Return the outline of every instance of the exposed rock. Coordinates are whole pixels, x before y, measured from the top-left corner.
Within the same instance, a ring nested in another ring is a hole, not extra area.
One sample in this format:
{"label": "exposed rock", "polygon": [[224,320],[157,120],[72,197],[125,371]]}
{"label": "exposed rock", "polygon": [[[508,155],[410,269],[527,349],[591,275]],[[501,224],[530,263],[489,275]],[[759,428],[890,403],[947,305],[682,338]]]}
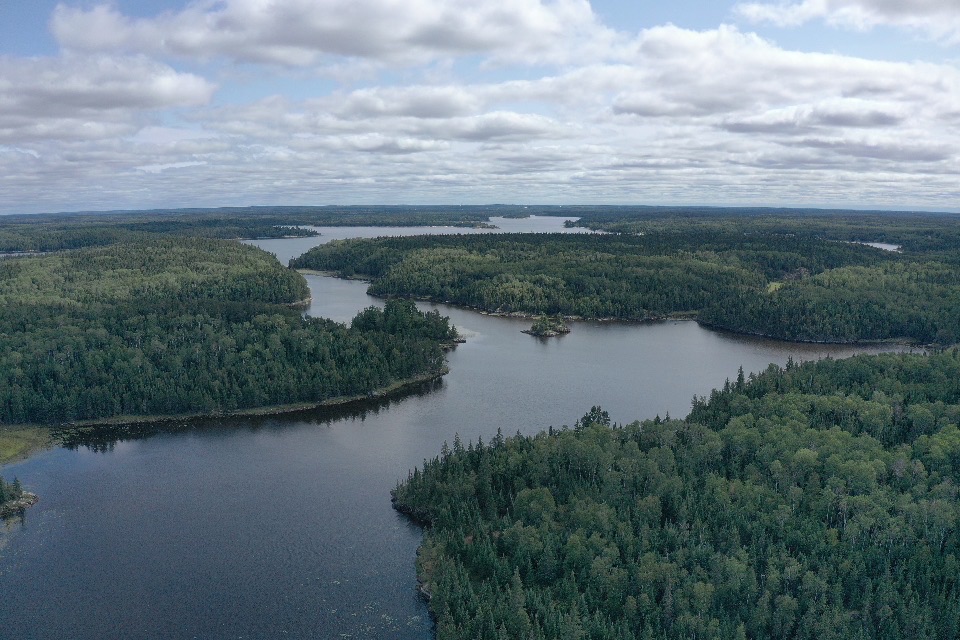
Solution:
{"label": "exposed rock", "polygon": [[6,518],[23,514],[26,509],[34,505],[39,501],[39,497],[35,494],[24,492],[19,499],[7,502],[0,506],[0,518]]}

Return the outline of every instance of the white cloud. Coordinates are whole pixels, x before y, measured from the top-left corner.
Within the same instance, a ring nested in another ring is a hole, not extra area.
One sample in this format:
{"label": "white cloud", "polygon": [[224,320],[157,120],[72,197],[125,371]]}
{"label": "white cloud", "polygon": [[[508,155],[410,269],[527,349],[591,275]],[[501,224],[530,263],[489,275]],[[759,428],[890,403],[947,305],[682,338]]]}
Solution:
{"label": "white cloud", "polygon": [[347,118],[362,118],[392,116],[419,118],[445,118],[475,114],[479,109],[478,97],[460,87],[448,86],[429,86],[415,85],[404,87],[370,88],[358,90],[343,96],[335,96],[336,104],[331,106],[339,116]]}
{"label": "white cloud", "polygon": [[363,58],[398,64],[420,63],[439,57],[481,54],[496,59],[538,63],[569,62],[590,54],[605,53],[616,39],[615,33],[600,24],[586,0],[322,0],[197,0],[179,12],[138,19],[125,16],[106,3],[87,9],[58,5],[50,25],[59,42],[68,49],[84,51],[129,51],[205,59],[221,57],[238,61],[306,67],[328,61],[330,57]]}
{"label": "white cloud", "polygon": [[[277,95],[240,104],[207,105],[214,87],[207,81],[141,57],[107,57],[74,52],[59,59],[4,59],[0,65],[0,146],[0,191],[6,195],[1,210],[221,205],[260,203],[390,202],[592,202],[812,204],[956,207],[960,140],[960,71],[949,65],[885,62],[832,54],[796,52],[727,25],[701,32],[667,26],[650,28],[619,44],[613,59],[588,59],[544,73],[503,67],[486,82],[463,83],[455,69],[432,76],[434,68],[415,67],[352,83],[356,90],[315,85],[317,93],[306,100]],[[209,46],[207,25],[197,22],[196,53],[228,55],[222,46]],[[130,30],[146,28],[142,22],[121,17],[116,48],[123,49]],[[240,5],[227,2],[191,6],[186,11],[227,14]],[[398,61],[406,44],[396,39],[380,60]],[[176,22],[184,12],[152,18],[148,26]],[[315,47],[307,52],[312,64],[331,51]],[[268,45],[261,39],[235,59]]]}
{"label": "white cloud", "polygon": [[771,23],[780,26],[797,26],[816,19],[824,19],[829,25],[860,30],[866,30],[879,26],[891,26],[911,29],[938,40],[953,44],[960,43],[960,5],[954,0],[801,0],[797,2],[781,2],[774,4],[767,2],[749,2],[738,4],[734,10],[749,21]]}
{"label": "white cloud", "polygon": [[174,107],[190,107],[202,105],[209,101],[215,89],[214,85],[195,75],[178,72],[167,66],[141,57],[111,57],[99,55],[25,59],[0,56],[0,141],[20,142],[39,139],[100,139],[132,133],[143,124],[144,113]]}
{"label": "white cloud", "polygon": [[194,161],[186,161],[184,162],[178,162],[162,164],[145,165],[137,167],[135,169],[149,173],[160,173],[166,170],[173,169],[178,169],[198,166],[202,166],[206,162]]}

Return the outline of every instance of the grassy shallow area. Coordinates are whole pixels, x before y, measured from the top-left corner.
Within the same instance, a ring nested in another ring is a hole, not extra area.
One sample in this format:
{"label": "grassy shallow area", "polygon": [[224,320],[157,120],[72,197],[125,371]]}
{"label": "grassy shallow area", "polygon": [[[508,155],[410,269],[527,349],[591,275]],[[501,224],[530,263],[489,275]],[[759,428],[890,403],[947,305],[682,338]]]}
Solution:
{"label": "grassy shallow area", "polygon": [[28,457],[53,445],[54,441],[49,428],[39,427],[28,427],[26,428],[0,428],[0,465],[20,460]]}

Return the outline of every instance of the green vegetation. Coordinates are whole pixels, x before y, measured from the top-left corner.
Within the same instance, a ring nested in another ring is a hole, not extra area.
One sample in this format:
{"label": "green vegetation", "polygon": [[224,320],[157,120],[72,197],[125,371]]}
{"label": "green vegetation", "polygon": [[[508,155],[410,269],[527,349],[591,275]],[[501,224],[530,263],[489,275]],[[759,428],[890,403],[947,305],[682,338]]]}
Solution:
{"label": "green vegetation", "polygon": [[524,333],[540,337],[552,337],[571,332],[563,317],[557,316],[539,316],[534,322],[529,330],[525,330]]}
{"label": "green vegetation", "polygon": [[354,207],[231,207],[212,209],[189,209],[5,216],[0,224],[0,252],[46,252],[153,239],[170,235],[227,239],[250,238],[275,238],[293,236],[315,236],[317,232],[301,227],[312,226],[428,226],[432,225],[485,226],[490,215],[500,215],[496,207]]}
{"label": "green vegetation", "polygon": [[770,368],[760,376],[740,377],[705,398],[696,398],[686,420],[653,419],[619,428],[596,406],[572,428],[467,445],[459,441],[409,476],[393,493],[396,507],[429,526],[417,565],[442,640],[457,638],[609,639],[658,638],[784,638],[847,639],[953,638],[960,634],[960,429],[960,354],[955,350],[933,356],[887,355]]}
{"label": "green vegetation", "polygon": [[21,514],[26,508],[35,504],[38,500],[36,495],[24,491],[19,480],[16,477],[12,483],[8,483],[0,476],[0,518],[6,518]]}
{"label": "green vegetation", "polygon": [[771,235],[840,242],[882,242],[902,247],[903,252],[939,259],[947,257],[956,261],[960,243],[960,215],[947,213],[885,212],[804,209],[678,207],[584,207],[575,212],[569,208],[563,208],[570,215],[581,216],[577,222],[567,224],[615,233],[653,235],[734,233],[756,235]]}
{"label": "green vegetation", "polygon": [[50,429],[40,428],[0,428],[0,465],[16,460],[28,457],[32,453],[49,447],[52,441]]}
{"label": "green vegetation", "polygon": [[0,508],[7,503],[19,500],[23,497],[24,492],[18,479],[15,478],[11,484],[7,482],[0,476]]}
{"label": "green vegetation", "polygon": [[[904,340],[949,345],[960,339],[960,243],[950,239],[960,235],[960,217],[919,218],[918,227],[928,234],[925,249],[898,253],[785,230],[800,228],[802,220],[781,221],[782,230],[743,217],[734,221],[708,218],[689,224],[654,227],[639,235],[574,235],[546,234],[474,235],[369,239],[334,242],[316,248],[291,262],[291,266],[331,271],[345,277],[360,276],[372,279],[370,294],[412,296],[492,311],[638,320],[677,316],[695,317],[705,325],[792,340],[838,342]],[[918,234],[909,237],[919,247]]]}
{"label": "green vegetation", "polygon": [[316,236],[316,231],[289,226],[276,219],[258,217],[244,218],[230,218],[220,215],[191,216],[186,214],[103,214],[44,216],[10,216],[0,226],[0,252],[50,252],[128,242],[146,241],[171,236],[199,237],[224,239],[299,236]]}
{"label": "green vegetation", "polygon": [[0,424],[52,424],[120,418],[221,412],[300,403],[319,403],[338,398],[369,395],[403,380],[439,375],[443,369],[442,343],[455,334],[446,319],[435,313],[421,314],[409,301],[390,301],[385,310],[369,309],[359,314],[351,327],[320,319],[304,318],[295,306],[310,295],[303,277],[279,265],[269,253],[234,242],[181,237],[105,246],[43,256],[0,260]]}

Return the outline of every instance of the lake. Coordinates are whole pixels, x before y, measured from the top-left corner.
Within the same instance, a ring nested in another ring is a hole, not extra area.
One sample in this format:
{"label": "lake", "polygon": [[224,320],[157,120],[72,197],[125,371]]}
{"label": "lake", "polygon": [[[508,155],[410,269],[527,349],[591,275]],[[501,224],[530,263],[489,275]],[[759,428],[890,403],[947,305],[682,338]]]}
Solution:
{"label": "lake", "polygon": [[[42,499],[21,521],[9,521],[0,537],[0,636],[14,638],[432,638],[432,626],[426,607],[416,594],[414,560],[422,531],[390,508],[389,490],[413,468],[459,434],[464,442],[492,438],[497,432],[533,434],[550,426],[571,425],[594,405],[601,405],[617,422],[688,412],[693,394],[702,395],[736,375],[739,365],[750,373],[775,363],[882,350],[878,348],[793,344],[709,331],[690,321],[637,324],[574,322],[570,335],[544,340],[521,333],[530,320],[494,317],[452,307],[422,303],[449,316],[468,340],[449,354],[449,375],[389,400],[278,417],[209,419],[148,430],[125,439],[104,438],[73,449],[58,448],[1,469],[9,480],[15,475]],[[347,322],[361,308],[382,302],[365,294],[365,283],[309,275],[313,298],[309,313]],[[286,259],[334,235],[317,238],[255,241]],[[557,219],[528,219],[531,224],[558,227]],[[353,229],[358,235],[386,232],[380,229]],[[352,231],[333,228],[343,238]]]}

